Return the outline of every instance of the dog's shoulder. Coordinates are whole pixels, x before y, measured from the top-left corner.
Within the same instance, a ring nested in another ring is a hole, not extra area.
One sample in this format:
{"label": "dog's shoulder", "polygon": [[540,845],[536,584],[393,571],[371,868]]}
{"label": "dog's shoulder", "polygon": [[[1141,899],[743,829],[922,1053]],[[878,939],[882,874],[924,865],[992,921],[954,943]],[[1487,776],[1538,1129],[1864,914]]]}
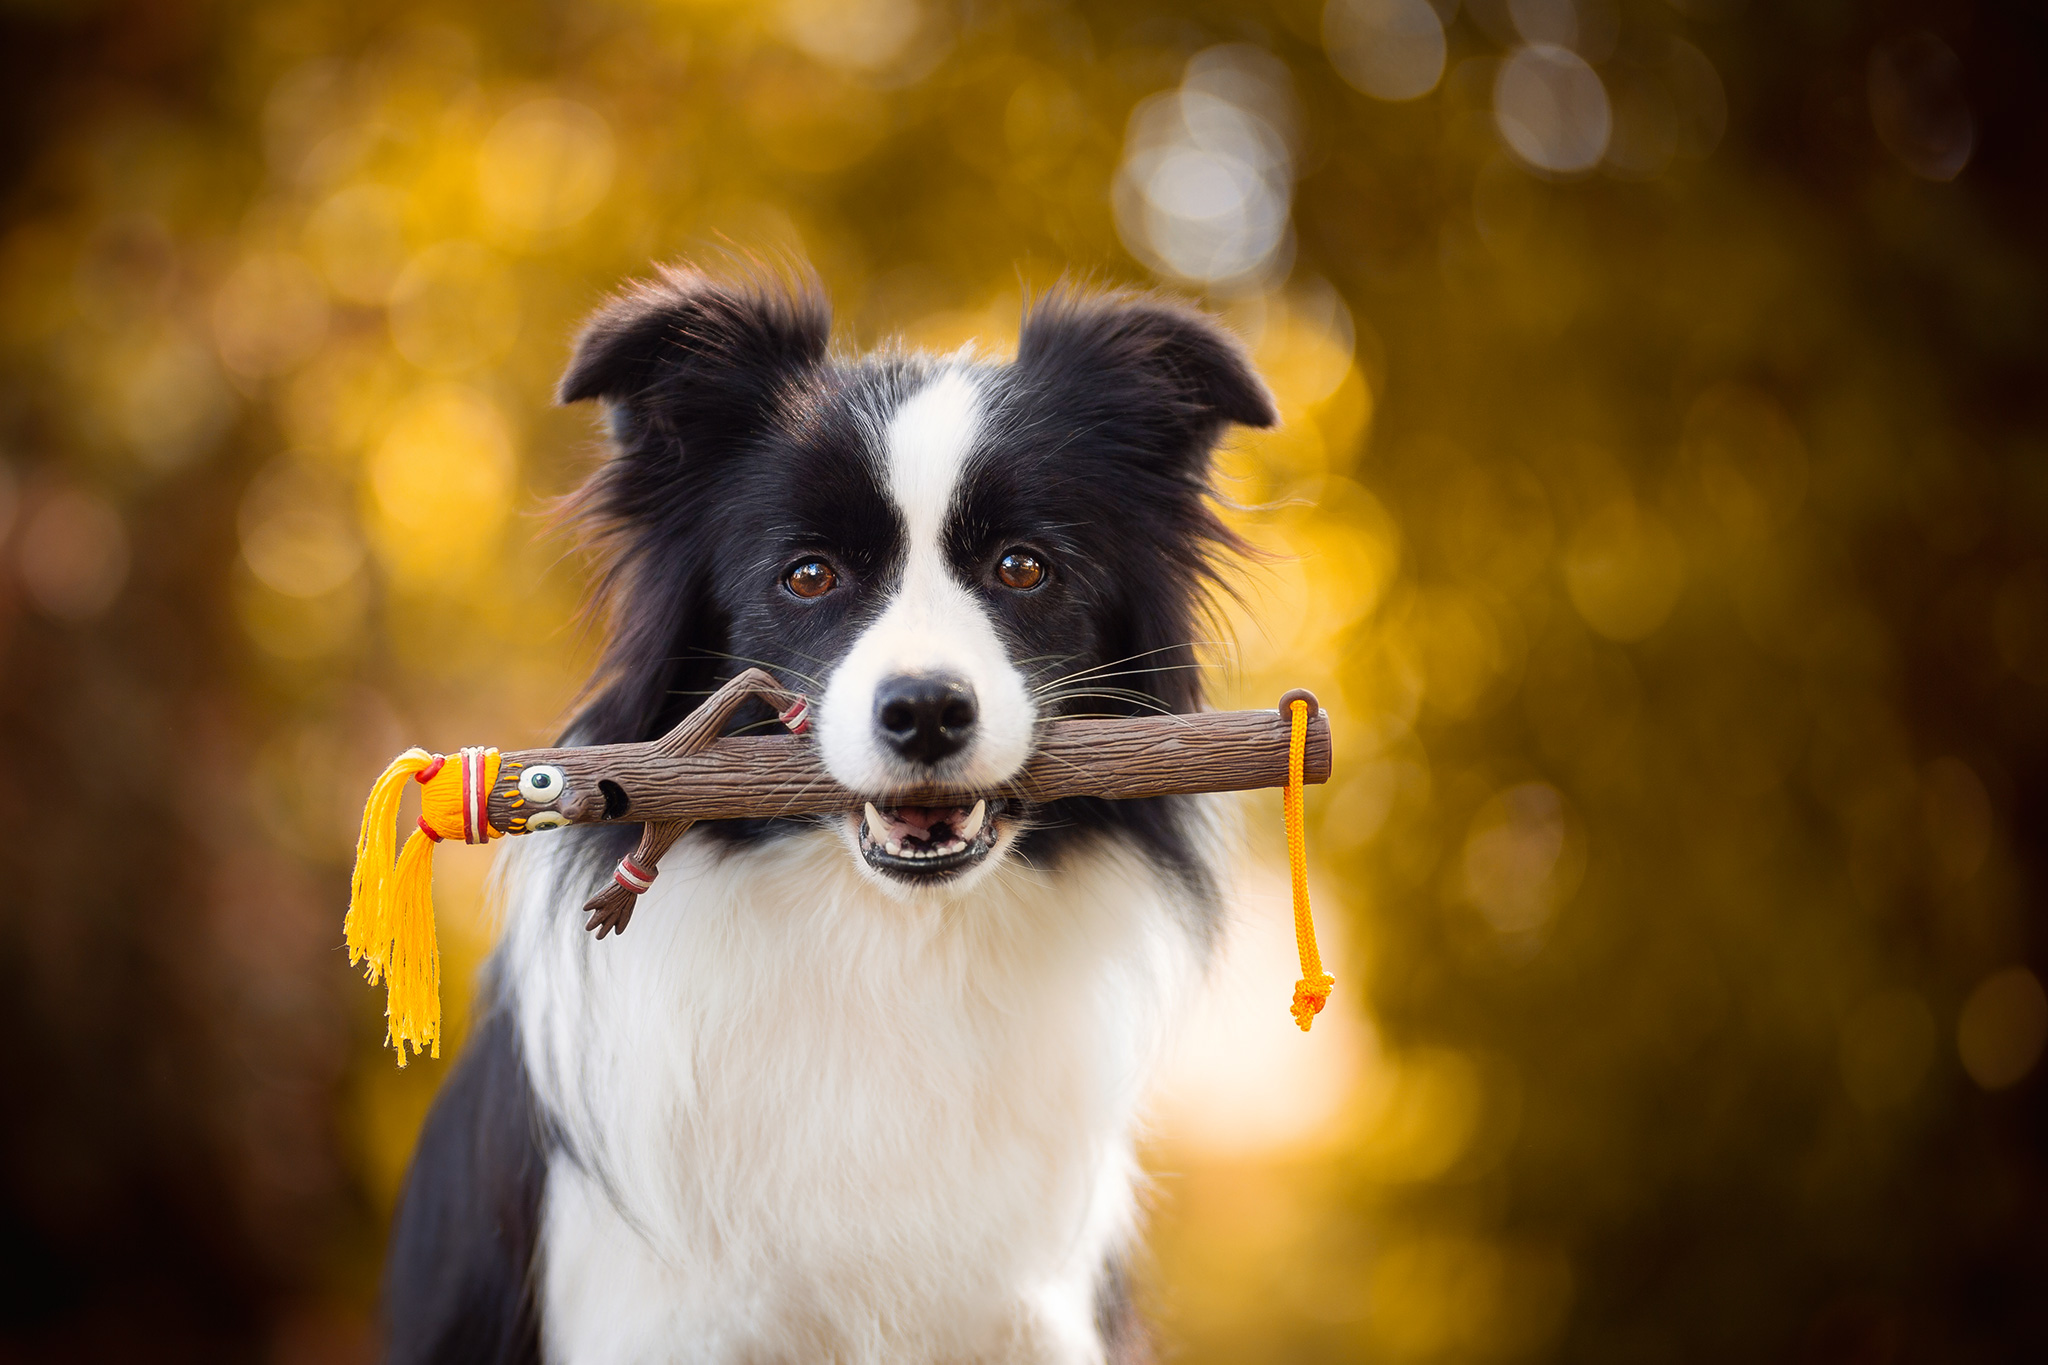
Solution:
{"label": "dog's shoulder", "polygon": [[477,1024],[430,1112],[419,1140],[398,1210],[385,1272],[384,1303],[391,1364],[469,1362],[481,1365],[523,1365],[540,1360],[538,1321],[533,1279],[546,1155],[540,1120],[520,1052],[517,1027],[509,1007],[493,1004]]}

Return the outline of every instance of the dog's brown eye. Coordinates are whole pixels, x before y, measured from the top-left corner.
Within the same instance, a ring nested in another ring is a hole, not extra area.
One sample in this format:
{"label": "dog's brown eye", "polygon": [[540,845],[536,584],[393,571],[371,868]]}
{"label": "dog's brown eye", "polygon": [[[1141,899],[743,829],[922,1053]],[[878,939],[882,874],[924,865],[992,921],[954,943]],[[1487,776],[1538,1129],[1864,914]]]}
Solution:
{"label": "dog's brown eye", "polygon": [[1032,589],[1039,585],[1045,577],[1045,568],[1037,557],[1025,551],[1013,550],[1002,558],[997,567],[997,575],[1005,586],[1020,591]]}
{"label": "dog's brown eye", "polygon": [[792,593],[801,598],[810,599],[820,597],[832,590],[838,580],[835,571],[823,560],[811,560],[800,563],[789,570],[785,577],[785,585]]}

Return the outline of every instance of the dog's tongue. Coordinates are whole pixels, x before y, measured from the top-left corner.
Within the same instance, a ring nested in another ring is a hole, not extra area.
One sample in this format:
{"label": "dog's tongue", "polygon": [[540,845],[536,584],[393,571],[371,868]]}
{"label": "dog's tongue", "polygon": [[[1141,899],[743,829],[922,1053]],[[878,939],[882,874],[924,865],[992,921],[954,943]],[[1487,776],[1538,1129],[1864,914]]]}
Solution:
{"label": "dog's tongue", "polygon": [[883,812],[893,824],[907,826],[918,838],[928,838],[931,827],[961,814],[957,808],[945,807],[898,806]]}

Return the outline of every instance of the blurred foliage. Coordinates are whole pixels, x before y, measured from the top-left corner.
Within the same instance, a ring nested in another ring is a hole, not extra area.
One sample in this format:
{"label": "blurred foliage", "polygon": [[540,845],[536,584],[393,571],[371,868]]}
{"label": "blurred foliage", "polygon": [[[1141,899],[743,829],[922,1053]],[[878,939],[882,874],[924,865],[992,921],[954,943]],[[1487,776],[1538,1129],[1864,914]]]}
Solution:
{"label": "blurred foliage", "polygon": [[[1163,1119],[1151,1298],[1174,1359],[1996,1361],[2048,1352],[2048,1133],[2038,921],[2048,760],[2048,443],[2043,406],[2044,26],[2038,5],[1817,0],[1339,0],[958,4],[927,0],[416,3],[13,0],[0,9],[0,740],[13,759],[0,864],[0,1016],[6,1027],[0,1359],[348,1359],[367,1353],[381,1226],[439,1067],[393,1071],[337,940],[356,802],[369,774],[404,743],[539,742],[566,708],[591,653],[573,618],[582,575],[540,515],[589,465],[590,418],[547,401],[577,319],[649,261],[739,251],[813,261],[837,301],[844,344],[1010,342],[1021,298],[1065,272],[1202,290],[1254,343],[1288,421],[1225,457],[1246,532],[1281,558],[1251,579],[1218,690],[1250,706],[1306,682],[1336,718],[1339,779],[1310,800],[1319,902],[1340,949],[1338,1006],[1274,1105],[1308,1118],[1231,1149]],[[441,902],[453,994],[488,945],[480,859],[447,858]],[[1281,1030],[1287,980],[1263,982]]]}

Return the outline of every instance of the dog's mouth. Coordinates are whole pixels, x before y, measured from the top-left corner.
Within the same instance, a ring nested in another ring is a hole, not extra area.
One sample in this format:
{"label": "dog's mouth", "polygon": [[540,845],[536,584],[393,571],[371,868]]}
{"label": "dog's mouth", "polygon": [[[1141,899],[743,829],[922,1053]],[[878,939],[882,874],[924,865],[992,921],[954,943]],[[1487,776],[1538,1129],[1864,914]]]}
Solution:
{"label": "dog's mouth", "polygon": [[999,821],[1008,815],[1007,804],[999,798],[982,798],[967,806],[879,806],[869,801],[857,816],[859,851],[870,867],[895,879],[911,883],[931,883],[953,877],[979,864],[994,848],[999,836]]}

